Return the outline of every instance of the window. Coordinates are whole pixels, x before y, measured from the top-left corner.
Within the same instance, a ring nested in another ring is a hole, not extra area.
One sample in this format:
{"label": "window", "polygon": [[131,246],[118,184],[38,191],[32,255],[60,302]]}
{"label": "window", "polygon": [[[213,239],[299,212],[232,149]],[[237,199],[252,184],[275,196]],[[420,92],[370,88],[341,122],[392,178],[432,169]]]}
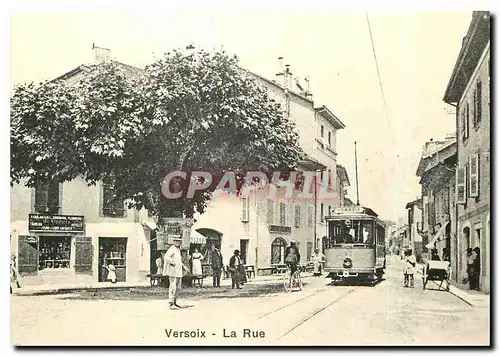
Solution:
{"label": "window", "polygon": [[69,268],[70,266],[71,237],[67,236],[62,237],[56,236],[40,236],[39,241],[40,245],[39,254],[39,270],[48,269]]}
{"label": "window", "polygon": [[471,248],[470,230],[470,228],[468,227],[464,227],[463,230],[463,236],[465,240],[467,248]]}
{"label": "window", "polygon": [[359,220],[334,220],[329,226],[328,232],[329,236],[326,242],[326,247],[331,247],[336,244],[352,243],[373,245],[376,241],[376,232],[373,221]]}
{"label": "window", "polygon": [[308,207],[307,224],[308,227],[312,227],[313,226],[314,208],[313,206],[309,205]]}
{"label": "window", "polygon": [[296,205],[295,208],[295,226],[296,228],[300,228],[301,222],[301,209],[300,205]]}
{"label": "window", "polygon": [[469,103],[466,104],[465,113],[465,134],[464,138],[467,139],[468,139],[469,135],[470,115],[470,108]]}
{"label": "window", "polygon": [[479,80],[477,84],[476,88],[474,92],[474,109],[473,122],[474,128],[478,128],[480,121],[481,123],[482,107],[482,82]]}
{"label": "window", "polygon": [[279,207],[280,217],[280,226],[286,226],[286,207],[284,203],[280,203]]}
{"label": "window", "polygon": [[267,202],[267,220],[268,224],[273,224],[274,222],[274,201],[270,199],[268,199]]}
{"label": "window", "polygon": [[102,185],[103,193],[103,215],[106,217],[124,217],[125,209],[123,200],[119,199],[116,194],[114,184],[110,179],[103,181]]}
{"label": "window", "polygon": [[320,221],[323,222],[324,220],[324,205],[325,204],[321,203],[320,208]]}
{"label": "window", "polygon": [[59,213],[59,182],[41,183],[41,182],[36,185],[35,190],[35,212],[40,213],[44,213],[55,214]]}
{"label": "window", "polygon": [[321,138],[324,138],[324,127],[325,126],[321,125],[320,132]]}
{"label": "window", "polygon": [[457,202],[459,204],[465,204],[466,202],[466,171],[465,167],[458,167],[457,170],[456,184]]}
{"label": "window", "polygon": [[469,196],[472,197],[479,197],[479,157],[478,153],[473,155],[469,156],[469,166],[468,164],[469,170],[469,190]]}
{"label": "window", "polygon": [[282,238],[278,237],[272,242],[271,247],[271,264],[283,264],[284,262],[284,256],[286,245],[286,241]]}
{"label": "window", "polygon": [[328,145],[331,146],[331,132],[328,132]]}
{"label": "window", "polygon": [[248,222],[249,220],[249,199],[247,198],[241,198],[241,206],[242,204],[241,211],[241,221],[244,222]]}

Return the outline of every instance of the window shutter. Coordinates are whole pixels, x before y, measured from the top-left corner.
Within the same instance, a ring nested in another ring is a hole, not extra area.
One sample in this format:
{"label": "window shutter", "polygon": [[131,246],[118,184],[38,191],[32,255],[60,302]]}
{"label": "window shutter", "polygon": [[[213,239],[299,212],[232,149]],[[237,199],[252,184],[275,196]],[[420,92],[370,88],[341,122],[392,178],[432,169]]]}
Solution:
{"label": "window shutter", "polygon": [[465,138],[467,139],[469,136],[469,128],[470,114],[470,110],[469,103],[466,104],[465,117]]}
{"label": "window shutter", "polygon": [[465,109],[463,109],[460,114],[460,132],[462,140],[465,140]]}
{"label": "window shutter", "polygon": [[280,203],[275,201],[274,204],[274,225],[280,225],[281,217],[280,208],[281,204]]}
{"label": "window shutter", "polygon": [[60,203],[59,198],[59,183],[57,182],[52,182],[48,185],[47,192],[47,206],[49,213],[54,214],[60,213],[59,212]]}
{"label": "window shutter", "polygon": [[242,212],[241,221],[246,222],[250,221],[249,220],[249,202],[248,198],[241,198],[241,202],[242,206],[241,211]]}
{"label": "window shutter", "polygon": [[308,207],[308,211],[307,222],[308,227],[312,227],[313,225],[313,220],[314,210],[313,206],[309,205]]}
{"label": "window shutter", "polygon": [[280,226],[286,226],[286,205],[284,203],[280,203]]}
{"label": "window shutter", "polygon": [[267,223],[271,225],[274,223],[274,201],[269,199],[267,201]]}
{"label": "window shutter", "polygon": [[37,183],[35,189],[35,211],[38,213],[45,213],[47,209],[47,185],[43,183]]}
{"label": "window shutter", "polygon": [[478,80],[476,93],[477,95],[477,104],[475,112],[476,118],[476,124],[478,124],[481,122],[482,110],[482,82]]}
{"label": "window shutter", "polygon": [[38,245],[38,236],[26,236],[20,235],[18,238],[18,249],[19,253],[18,258],[18,269],[19,273],[26,275],[30,275],[37,274],[38,268],[38,260],[39,256]]}
{"label": "window shutter", "polygon": [[93,251],[92,238],[83,236],[76,236],[75,239],[75,272],[81,274],[92,274]]}
{"label": "window shutter", "polygon": [[479,155],[477,154],[473,154],[475,155],[469,156],[469,196],[472,197],[478,197],[479,195]]}
{"label": "window shutter", "polygon": [[457,170],[456,184],[457,190],[456,188],[457,196],[457,203],[460,204],[465,204],[466,202],[466,171],[465,167],[458,167]]}
{"label": "window shutter", "polygon": [[300,228],[301,218],[301,209],[300,205],[296,205],[295,208],[295,226],[296,228]]}

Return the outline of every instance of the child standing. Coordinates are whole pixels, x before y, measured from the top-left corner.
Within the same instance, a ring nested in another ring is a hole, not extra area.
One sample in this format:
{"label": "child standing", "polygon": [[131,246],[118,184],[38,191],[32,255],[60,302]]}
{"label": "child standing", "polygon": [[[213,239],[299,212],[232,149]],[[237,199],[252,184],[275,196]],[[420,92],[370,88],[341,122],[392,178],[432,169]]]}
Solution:
{"label": "child standing", "polygon": [[405,285],[403,286],[407,287],[414,288],[414,277],[416,262],[416,258],[413,254],[411,249],[410,249],[406,251],[405,252],[406,259],[405,262]]}
{"label": "child standing", "polygon": [[116,283],[117,281],[116,273],[116,269],[114,265],[110,264],[106,267],[106,268],[108,272],[107,280],[111,281],[112,283]]}

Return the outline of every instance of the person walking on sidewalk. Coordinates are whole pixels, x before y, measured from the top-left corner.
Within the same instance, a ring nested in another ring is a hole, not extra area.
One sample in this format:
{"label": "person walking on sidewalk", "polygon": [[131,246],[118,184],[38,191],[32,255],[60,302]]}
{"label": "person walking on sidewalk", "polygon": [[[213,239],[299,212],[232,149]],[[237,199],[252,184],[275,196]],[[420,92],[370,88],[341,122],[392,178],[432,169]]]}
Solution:
{"label": "person walking on sidewalk", "polygon": [[172,245],[167,251],[164,256],[164,264],[163,275],[168,276],[169,284],[169,297],[170,309],[175,310],[181,307],[177,303],[178,293],[181,288],[182,284],[183,270],[187,270],[187,268],[182,262],[182,258],[180,250],[180,246],[183,239],[179,236],[174,236],[172,239]]}
{"label": "person walking on sidewalk", "polygon": [[16,258],[15,254],[11,256],[10,267],[10,292],[12,295],[12,285],[14,284],[17,288],[21,288],[19,281],[19,273],[17,267]]}
{"label": "person walking on sidewalk", "polygon": [[241,260],[239,256],[240,252],[239,250],[235,250],[233,256],[230,258],[229,263],[229,269],[231,274],[232,282],[232,288],[235,289],[233,288],[241,289],[240,284],[240,270]]}
{"label": "person walking on sidewalk", "polygon": [[411,249],[410,249],[405,252],[406,257],[405,264],[405,281],[404,286],[407,287],[414,288],[414,278],[416,262],[416,258],[413,254]]}
{"label": "person walking on sidewalk", "polygon": [[476,289],[476,280],[474,264],[476,259],[476,252],[471,249],[473,248],[467,248],[466,252],[467,254],[467,274],[469,286],[469,289],[472,290]]}
{"label": "person walking on sidewalk", "polygon": [[216,288],[220,287],[221,274],[223,269],[223,257],[221,253],[218,248],[214,245],[212,245],[211,258],[211,262],[213,281],[213,287]]}

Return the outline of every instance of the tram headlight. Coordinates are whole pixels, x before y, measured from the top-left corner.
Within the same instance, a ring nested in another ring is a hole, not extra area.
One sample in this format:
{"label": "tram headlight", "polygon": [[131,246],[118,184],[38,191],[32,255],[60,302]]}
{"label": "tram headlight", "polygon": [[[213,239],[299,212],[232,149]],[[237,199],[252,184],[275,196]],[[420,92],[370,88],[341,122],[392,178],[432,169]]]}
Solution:
{"label": "tram headlight", "polygon": [[345,258],[343,262],[343,267],[346,268],[352,268],[352,260],[349,258]]}

